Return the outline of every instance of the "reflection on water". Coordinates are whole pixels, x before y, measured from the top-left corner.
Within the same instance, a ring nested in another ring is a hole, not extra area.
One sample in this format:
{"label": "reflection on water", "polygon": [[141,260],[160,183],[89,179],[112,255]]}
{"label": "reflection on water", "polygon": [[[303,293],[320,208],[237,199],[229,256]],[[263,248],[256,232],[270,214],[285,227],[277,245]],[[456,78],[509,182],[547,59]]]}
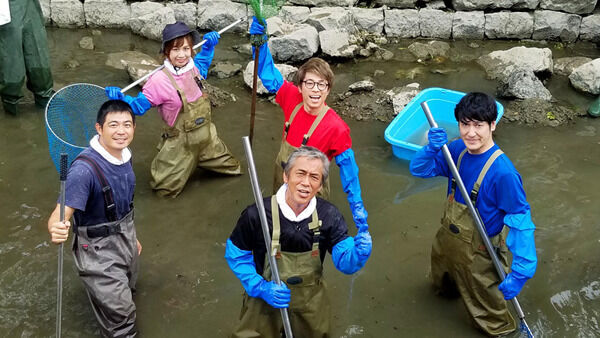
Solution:
{"label": "reflection on water", "polygon": [[[422,180],[411,176],[406,161],[395,158],[383,137],[384,123],[349,121],[375,248],[370,261],[360,273],[350,277],[337,272],[328,257],[324,265],[332,302],[334,337],[479,337],[479,333],[471,328],[461,301],[441,299],[432,294],[428,275],[430,248],[441,215],[445,190],[445,179]],[[135,202],[137,233],[144,247],[136,299],[141,337],[226,337],[237,322],[243,291],[224,260],[224,244],[243,208],[254,201],[247,175],[228,177],[202,172],[196,173],[177,200],[158,199],[149,189],[149,167],[159,140],[161,121],[154,109],[139,119],[132,148],[137,182]],[[599,337],[600,245],[597,233],[600,223],[598,216],[600,152],[600,119],[582,119],[572,125],[554,129],[526,127],[500,123],[494,138],[520,171],[537,228],[536,237],[539,263],[535,278],[528,282],[519,298],[528,321],[537,337]],[[17,119],[0,113],[0,218],[0,337],[41,337],[54,335],[57,247],[49,243],[45,224],[58,196],[58,175],[49,158],[42,110],[34,108],[31,96],[26,97],[23,113]],[[49,29],[53,69],[57,88],[76,82],[124,86],[130,83],[125,71],[104,66],[108,52],[136,49],[154,56],[160,44],[130,34],[107,30],[94,39],[95,51],[81,50],[77,42],[90,31]],[[486,79],[482,70],[471,62],[460,63],[461,73],[435,74],[426,72],[416,80],[395,78],[396,70],[414,68],[415,64],[399,60],[380,62],[360,62],[336,65],[336,91],[343,92],[347,85],[382,69],[385,74],[373,80],[382,89],[417,81],[424,87],[439,86],[464,91],[479,90],[494,92],[495,83]],[[250,95],[239,78],[209,81],[235,94],[239,101],[214,110],[214,120],[221,137],[244,164],[241,136],[248,134]],[[266,99],[258,100],[254,154],[263,191],[271,191],[273,161],[281,134],[282,118],[280,110]],[[63,331],[64,337],[86,337],[99,335],[84,291],[74,269],[72,259],[66,249],[64,274]],[[549,80],[552,96],[579,107],[586,107],[592,98],[577,94],[569,88],[566,78]],[[217,48],[215,60],[245,64],[247,58],[229,50],[230,46],[247,41],[243,36],[225,35]],[[333,202],[351,219],[335,166],[331,167]],[[481,49],[467,49],[460,41],[454,45],[470,53],[482,54],[487,48],[510,48],[514,42],[481,42]],[[599,51],[586,45],[578,45],[560,54],[597,56]],[[64,66],[72,59],[82,65],[73,70]],[[424,143],[425,129],[414,132]],[[395,54],[403,51],[390,45]]]}

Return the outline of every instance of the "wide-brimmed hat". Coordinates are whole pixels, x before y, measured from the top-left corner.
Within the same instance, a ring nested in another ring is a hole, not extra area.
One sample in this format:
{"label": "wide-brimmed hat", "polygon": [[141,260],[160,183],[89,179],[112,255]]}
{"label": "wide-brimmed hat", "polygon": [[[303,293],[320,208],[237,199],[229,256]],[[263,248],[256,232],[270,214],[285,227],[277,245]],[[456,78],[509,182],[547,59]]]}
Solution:
{"label": "wide-brimmed hat", "polygon": [[190,29],[186,24],[180,21],[176,21],[175,23],[171,24],[167,24],[163,30],[162,35],[162,43],[161,48],[159,53],[163,54],[165,47],[166,43],[174,39],[187,35],[191,33],[192,34],[193,44],[194,45],[198,44],[202,39],[200,33],[195,30]]}

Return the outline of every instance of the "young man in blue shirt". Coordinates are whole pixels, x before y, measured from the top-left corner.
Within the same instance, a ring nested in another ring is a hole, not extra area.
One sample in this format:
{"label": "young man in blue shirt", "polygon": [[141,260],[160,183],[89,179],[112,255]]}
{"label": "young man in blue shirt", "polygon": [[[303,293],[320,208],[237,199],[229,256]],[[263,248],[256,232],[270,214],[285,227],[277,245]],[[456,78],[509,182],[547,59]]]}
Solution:
{"label": "young man in blue shirt", "polygon": [[431,128],[428,135],[429,143],[420,150],[411,161],[410,170],[413,175],[424,178],[438,176],[448,177],[448,196],[441,225],[432,247],[431,267],[434,286],[440,294],[449,295],[459,292],[476,326],[490,336],[505,334],[516,330],[516,322],[508,310],[506,301],[518,295],[526,281],[534,275],[537,263],[534,236],[535,227],[531,218],[530,207],[527,201],[520,176],[512,163],[493,141],[493,132],[496,127],[497,110],[495,101],[490,95],[473,92],[463,97],[455,107],[455,117],[459,124],[460,138],[447,145],[472,201],[481,216],[488,235],[504,267],[508,271],[508,249],[514,257],[505,281],[500,282],[498,277],[462,195],[457,191],[456,183],[440,149],[448,142],[444,128]]}
{"label": "young man in blue shirt", "polygon": [[137,335],[136,320],[136,307],[133,301],[133,292],[136,283],[138,270],[138,258],[142,248],[137,238],[133,217],[133,197],[135,185],[135,177],[131,162],[131,151],[127,148],[133,139],[135,127],[135,117],[129,105],[121,100],[109,100],[102,105],[97,116],[96,130],[98,134],[91,139],[90,144],[73,162],[67,174],[65,197],[65,222],[59,222],[60,207],[58,203],[48,221],[48,229],[53,243],[60,244],[67,240],[71,223],[68,221],[73,217],[74,224],[73,229],[74,236],[72,249],[76,266],[99,324],[102,337],[132,337]]}

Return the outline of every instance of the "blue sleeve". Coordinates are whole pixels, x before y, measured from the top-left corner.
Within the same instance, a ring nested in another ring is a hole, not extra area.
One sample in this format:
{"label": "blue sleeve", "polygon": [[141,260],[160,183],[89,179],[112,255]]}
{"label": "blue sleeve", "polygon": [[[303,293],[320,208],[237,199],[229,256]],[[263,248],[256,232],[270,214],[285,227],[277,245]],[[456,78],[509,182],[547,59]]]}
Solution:
{"label": "blue sleeve", "polygon": [[[269,48],[266,42],[259,47],[258,73],[258,77],[260,78],[263,85],[270,93],[276,93],[283,84],[283,78],[279,70],[275,67],[273,59]],[[254,58],[254,46],[252,49]]]}
{"label": "blue sleeve", "polygon": [[332,260],[335,267],[340,271],[346,274],[352,274],[360,270],[365,264],[369,257],[369,255],[360,255],[355,247],[354,239],[353,237],[349,237],[339,242],[333,247],[332,254]]}
{"label": "blue sleeve", "polygon": [[265,282],[264,278],[257,273],[252,252],[239,249],[229,238],[226,244],[225,257],[230,268],[242,284],[242,285],[250,297],[258,297],[260,294],[260,285]]}
{"label": "blue sleeve", "polygon": [[507,214],[504,218],[504,223],[509,227],[509,231],[506,242],[508,248],[513,255],[513,259],[511,267],[511,271],[517,272],[521,275],[527,278],[531,278],[535,273],[537,265],[537,259],[534,236],[535,226],[532,221],[530,212],[528,209],[525,213],[515,214]]}
{"label": "blue sleeve", "polygon": [[128,95],[123,96],[123,101],[124,101],[130,105],[135,115],[144,115],[144,113],[152,107],[151,103],[149,101],[143,93],[144,92],[138,92],[140,93],[136,97],[132,97]]}
{"label": "blue sleeve", "polygon": [[410,161],[409,167],[410,173],[414,176],[424,178],[439,176],[449,176],[449,168],[445,160],[441,149],[437,152],[427,145],[419,150]]}
{"label": "blue sleeve", "polygon": [[205,79],[207,78],[208,70],[212,62],[214,55],[214,46],[211,48],[206,48],[204,44],[200,52],[196,54],[194,58],[194,62],[199,71],[201,76]]}
{"label": "blue sleeve", "polygon": [[359,170],[356,163],[354,153],[352,149],[348,149],[335,157],[336,163],[340,169],[340,176],[343,189],[347,195],[347,199],[352,213],[355,224],[359,227],[367,224],[367,220],[368,214],[364,206],[361,194],[361,189],[358,174]]}
{"label": "blue sleeve", "polygon": [[356,163],[353,150],[350,148],[335,157],[335,160],[340,169],[340,176],[343,190],[347,195],[348,202],[351,204],[358,202],[362,202],[361,193],[361,189],[358,176],[359,169]]}

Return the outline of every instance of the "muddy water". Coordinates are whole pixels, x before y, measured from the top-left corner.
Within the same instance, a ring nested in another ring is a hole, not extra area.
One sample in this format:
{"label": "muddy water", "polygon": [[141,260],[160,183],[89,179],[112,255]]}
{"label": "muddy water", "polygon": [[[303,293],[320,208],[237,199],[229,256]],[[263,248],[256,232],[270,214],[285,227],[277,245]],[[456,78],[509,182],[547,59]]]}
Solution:
{"label": "muddy water", "polygon": [[[445,190],[444,179],[420,180],[409,175],[407,162],[395,158],[383,137],[384,123],[347,121],[351,127],[374,244],[374,252],[367,266],[353,277],[337,272],[327,257],[325,269],[332,297],[334,337],[475,337],[480,335],[470,326],[461,302],[434,297],[428,278],[430,246],[439,221]],[[138,120],[133,148],[137,186],[135,200],[138,235],[144,247],[136,299],[141,337],[226,337],[237,322],[241,301],[242,288],[224,261],[224,244],[242,209],[253,201],[247,174],[234,178],[199,172],[191,179],[181,197],[171,201],[153,196],[148,184],[150,163],[154,155],[161,123],[154,109]],[[500,124],[495,139],[521,172],[537,228],[536,236],[539,264],[535,278],[527,283],[519,298],[533,332],[542,337],[600,337],[600,258],[599,217],[600,119],[581,119],[574,124],[554,129]],[[39,337],[54,335],[57,247],[49,243],[45,224],[58,193],[58,176],[49,158],[42,110],[34,108],[29,96],[18,119],[0,113],[0,253],[0,336]],[[125,32],[105,31],[95,38],[96,51],[80,50],[77,42],[90,31],[52,30],[49,35],[56,88],[75,82],[125,86],[130,82],[125,72],[104,66],[107,53],[135,49],[152,54],[160,45]],[[68,250],[65,250],[63,313],[63,337],[97,336],[98,330]],[[240,160],[245,161],[240,137],[248,133],[249,92],[238,78],[226,80],[211,79],[212,83],[237,95],[237,101],[214,111],[214,119],[221,136]],[[283,120],[278,108],[266,100],[258,101],[254,154],[265,195],[271,191],[272,165]],[[399,59],[385,62],[351,62],[335,67],[338,90],[380,68],[386,74],[375,79],[379,87],[388,88],[413,81],[395,76],[396,71],[412,69],[419,65]],[[484,79],[483,71],[470,62],[444,64],[462,70],[446,75],[425,72],[414,80],[425,86],[494,92],[494,83]],[[585,109],[592,99],[573,92],[563,79],[552,79],[548,85],[555,97]],[[216,61],[244,62],[245,58],[227,48],[244,41],[242,37],[227,35],[217,49]],[[332,180],[333,201],[347,217],[351,215],[337,179]],[[597,50],[583,44],[571,50],[554,50],[561,55],[597,55]],[[510,43],[487,43],[476,51],[457,44],[466,53],[482,53],[486,50],[510,47]],[[74,69],[65,68],[65,62],[75,59],[82,65]],[[406,46],[392,46],[398,54]],[[333,168],[332,178],[338,177],[337,168]]]}

